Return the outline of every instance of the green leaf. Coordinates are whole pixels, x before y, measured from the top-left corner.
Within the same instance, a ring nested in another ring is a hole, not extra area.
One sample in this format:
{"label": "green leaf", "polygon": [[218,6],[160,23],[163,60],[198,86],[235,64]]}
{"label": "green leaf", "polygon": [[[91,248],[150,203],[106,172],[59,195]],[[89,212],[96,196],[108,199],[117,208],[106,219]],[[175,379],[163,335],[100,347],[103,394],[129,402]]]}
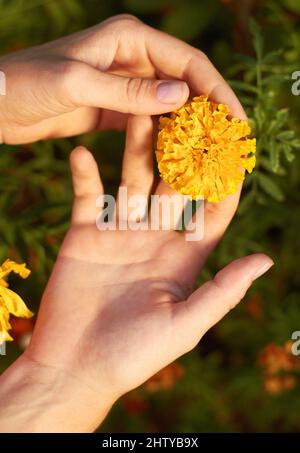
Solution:
{"label": "green leaf", "polygon": [[285,108],[280,110],[276,113],[276,118],[279,122],[283,123],[287,120],[288,116],[288,110],[289,109]]}
{"label": "green leaf", "polygon": [[258,91],[256,87],[248,83],[241,81],[239,81],[229,80],[229,82],[232,87],[233,88],[237,90],[247,91],[256,94]]}
{"label": "green leaf", "polygon": [[269,195],[277,201],[280,202],[284,200],[284,195],[281,189],[274,181],[271,177],[267,175],[262,173],[258,173],[257,176],[259,185],[263,190],[265,193]]}
{"label": "green leaf", "polygon": [[258,60],[262,60],[263,54],[263,48],[264,44],[262,34],[261,28],[256,21],[252,18],[250,18],[249,25],[253,38],[253,44],[257,57]]}
{"label": "green leaf", "polygon": [[237,53],[236,56],[237,59],[249,67],[253,67],[252,68],[256,66],[256,59],[247,55]]}
{"label": "green leaf", "polygon": [[[277,83],[278,85],[278,83],[282,84],[284,78],[282,74],[273,74],[267,77],[264,77],[262,81],[262,85],[269,85]],[[290,78],[287,79],[285,79],[290,81]],[[269,72],[269,69],[266,70]],[[264,67],[263,69],[265,69]]]}
{"label": "green leaf", "polygon": [[255,103],[255,99],[248,96],[239,95],[241,96],[239,96],[240,102],[241,102],[243,106],[247,107],[251,107],[251,111]]}
{"label": "green leaf", "polygon": [[276,114],[275,119],[271,121],[267,129],[266,133],[269,134],[273,132],[277,133],[279,129],[281,129],[284,124],[286,123],[288,116],[288,109],[280,109]]}
{"label": "green leaf", "polygon": [[293,139],[295,135],[295,132],[291,130],[287,131],[283,131],[278,134],[277,137],[278,140],[285,141]]}
{"label": "green leaf", "polygon": [[239,215],[243,215],[247,211],[254,201],[255,199],[254,191],[252,189],[251,191],[246,194],[247,195],[242,196],[241,201],[239,204],[238,213]]}
{"label": "green leaf", "polygon": [[276,173],[278,171],[279,167],[279,159],[280,149],[276,144],[274,140],[271,140],[269,144],[270,162],[272,170],[272,171]]}
{"label": "green leaf", "polygon": [[288,144],[291,146],[296,148],[300,148],[300,140],[298,139],[296,139],[292,141]]}
{"label": "green leaf", "polygon": [[266,54],[263,58],[262,61],[262,63],[266,64],[271,63],[278,61],[278,57],[280,57],[283,53],[283,49],[278,49],[280,50],[275,50]]}
{"label": "green leaf", "polygon": [[[260,155],[258,159],[259,166],[268,172],[273,172],[272,163],[270,157],[271,156],[266,157],[262,155]],[[276,172],[276,174],[283,176],[285,176],[287,172],[286,173],[286,169],[282,166],[279,166]],[[279,154],[281,150],[280,148],[279,152]]]}
{"label": "green leaf", "polygon": [[264,109],[259,105],[257,105],[254,109],[254,118],[253,118],[256,124],[256,131],[263,131],[266,119],[266,113]]}
{"label": "green leaf", "polygon": [[280,146],[282,146],[282,149],[285,155],[286,159],[288,162],[292,162],[293,161],[295,157],[292,151],[292,147],[288,144],[284,143]]}

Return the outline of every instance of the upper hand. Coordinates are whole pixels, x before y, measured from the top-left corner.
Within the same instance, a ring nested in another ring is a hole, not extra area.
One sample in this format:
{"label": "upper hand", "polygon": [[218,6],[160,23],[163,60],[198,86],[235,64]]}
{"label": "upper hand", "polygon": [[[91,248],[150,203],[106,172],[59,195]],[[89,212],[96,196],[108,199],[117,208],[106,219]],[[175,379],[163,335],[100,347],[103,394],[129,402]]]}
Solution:
{"label": "upper hand", "polygon": [[[167,112],[182,106],[189,96],[189,90],[197,94],[207,94],[214,100],[228,104],[234,116],[241,117],[245,116],[242,107],[233,92],[203,52],[175,38],[144,24],[133,16],[121,15],[109,19],[93,27],[50,43],[18,52],[0,58],[0,70],[5,73],[7,84],[5,96],[0,96],[0,142],[11,144],[32,142],[40,139],[76,135],[95,129],[124,128],[127,113],[154,115]],[[160,79],[174,83],[162,86]]]}

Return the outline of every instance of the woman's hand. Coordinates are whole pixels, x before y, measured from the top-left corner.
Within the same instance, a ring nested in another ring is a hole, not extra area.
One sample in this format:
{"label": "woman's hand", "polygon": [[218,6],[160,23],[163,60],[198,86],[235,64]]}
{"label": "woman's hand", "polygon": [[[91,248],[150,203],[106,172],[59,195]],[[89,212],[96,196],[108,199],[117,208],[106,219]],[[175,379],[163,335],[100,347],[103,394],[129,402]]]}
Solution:
{"label": "woman's hand", "polygon": [[189,89],[198,94],[208,94],[212,99],[228,104],[234,116],[243,117],[245,113],[233,92],[205,55],[200,51],[171,36],[147,26],[133,16],[122,15],[111,18],[96,26],[50,43],[11,54],[0,58],[0,69],[6,76],[6,96],[0,96],[0,142],[10,144],[25,143],[47,138],[77,135],[94,129],[125,128],[127,113],[154,115],[167,112],[182,106],[189,96]]}
{"label": "woman's hand", "polygon": [[[187,241],[184,233],[176,231],[98,231],[95,222],[98,212],[96,200],[103,190],[96,163],[92,155],[80,146],[71,155],[71,165],[75,195],[71,227],[64,241],[44,295],[30,346],[16,364],[2,377],[1,386],[2,411],[0,415],[2,430],[67,431],[92,431],[97,427],[111,406],[120,396],[141,384],[159,370],[193,348],[205,333],[238,303],[254,280],[270,268],[272,260],[261,253],[241,258],[224,267],[214,278],[193,292],[195,281],[209,254],[224,232],[234,213],[238,202],[239,194],[232,195],[218,204],[205,203],[204,222],[204,238],[199,241]],[[150,195],[153,180],[152,161],[152,123],[150,117],[129,117],[123,168],[122,185],[128,188],[128,197],[135,194]],[[154,193],[172,195],[174,191],[160,181]]]}

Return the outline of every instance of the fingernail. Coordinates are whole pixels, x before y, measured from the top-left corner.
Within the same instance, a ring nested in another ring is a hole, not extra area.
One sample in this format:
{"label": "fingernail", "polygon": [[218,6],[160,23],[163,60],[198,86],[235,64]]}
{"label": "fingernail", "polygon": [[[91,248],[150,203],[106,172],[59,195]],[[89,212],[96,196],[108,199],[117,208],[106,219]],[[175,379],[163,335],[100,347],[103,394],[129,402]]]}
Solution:
{"label": "fingernail", "polygon": [[183,98],[184,92],[186,89],[186,85],[184,82],[176,81],[166,81],[168,82],[163,82],[158,85],[156,95],[157,93],[157,98],[160,102],[168,104],[176,103],[180,102]]}
{"label": "fingernail", "polygon": [[255,273],[253,277],[253,281],[254,280],[258,278],[268,271],[274,264],[274,262],[270,260],[270,261],[266,263],[259,268],[258,269]]}

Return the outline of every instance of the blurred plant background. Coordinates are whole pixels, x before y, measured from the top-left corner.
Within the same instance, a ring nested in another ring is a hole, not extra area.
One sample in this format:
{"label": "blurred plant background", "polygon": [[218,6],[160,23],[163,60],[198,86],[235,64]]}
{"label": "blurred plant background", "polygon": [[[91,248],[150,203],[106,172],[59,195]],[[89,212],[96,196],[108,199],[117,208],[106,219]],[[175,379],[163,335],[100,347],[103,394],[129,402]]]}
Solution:
{"label": "blurred plant background", "polygon": [[[291,333],[300,329],[300,276],[299,267],[300,245],[300,175],[299,140],[300,98],[291,94],[291,72],[300,69],[300,4],[299,0],[159,0],[0,0],[0,52],[5,53],[47,41],[97,23],[112,15],[125,12],[136,15],[147,23],[184,39],[207,53],[217,67],[233,86],[246,108],[258,141],[257,168],[247,179],[238,213],[221,243],[213,254],[199,282],[211,277],[218,269],[239,256],[262,251],[270,254],[275,260],[274,269],[253,285],[242,304],[206,335],[198,348],[156,375],[142,387],[125,396],[114,408],[100,429],[104,431],[173,431],[300,432],[300,360],[291,353]],[[36,311],[60,243],[69,221],[71,194],[68,155],[75,143],[82,143],[92,149],[100,163],[107,191],[113,191],[118,183],[124,138],[122,132],[90,133],[75,139],[53,140],[25,146],[0,146],[0,260],[8,257],[28,263],[33,272],[29,280],[22,282],[15,280],[12,285]],[[33,326],[32,321],[13,319],[14,343],[8,345],[7,356],[0,356],[0,371],[4,370],[21,352],[28,341]]]}

